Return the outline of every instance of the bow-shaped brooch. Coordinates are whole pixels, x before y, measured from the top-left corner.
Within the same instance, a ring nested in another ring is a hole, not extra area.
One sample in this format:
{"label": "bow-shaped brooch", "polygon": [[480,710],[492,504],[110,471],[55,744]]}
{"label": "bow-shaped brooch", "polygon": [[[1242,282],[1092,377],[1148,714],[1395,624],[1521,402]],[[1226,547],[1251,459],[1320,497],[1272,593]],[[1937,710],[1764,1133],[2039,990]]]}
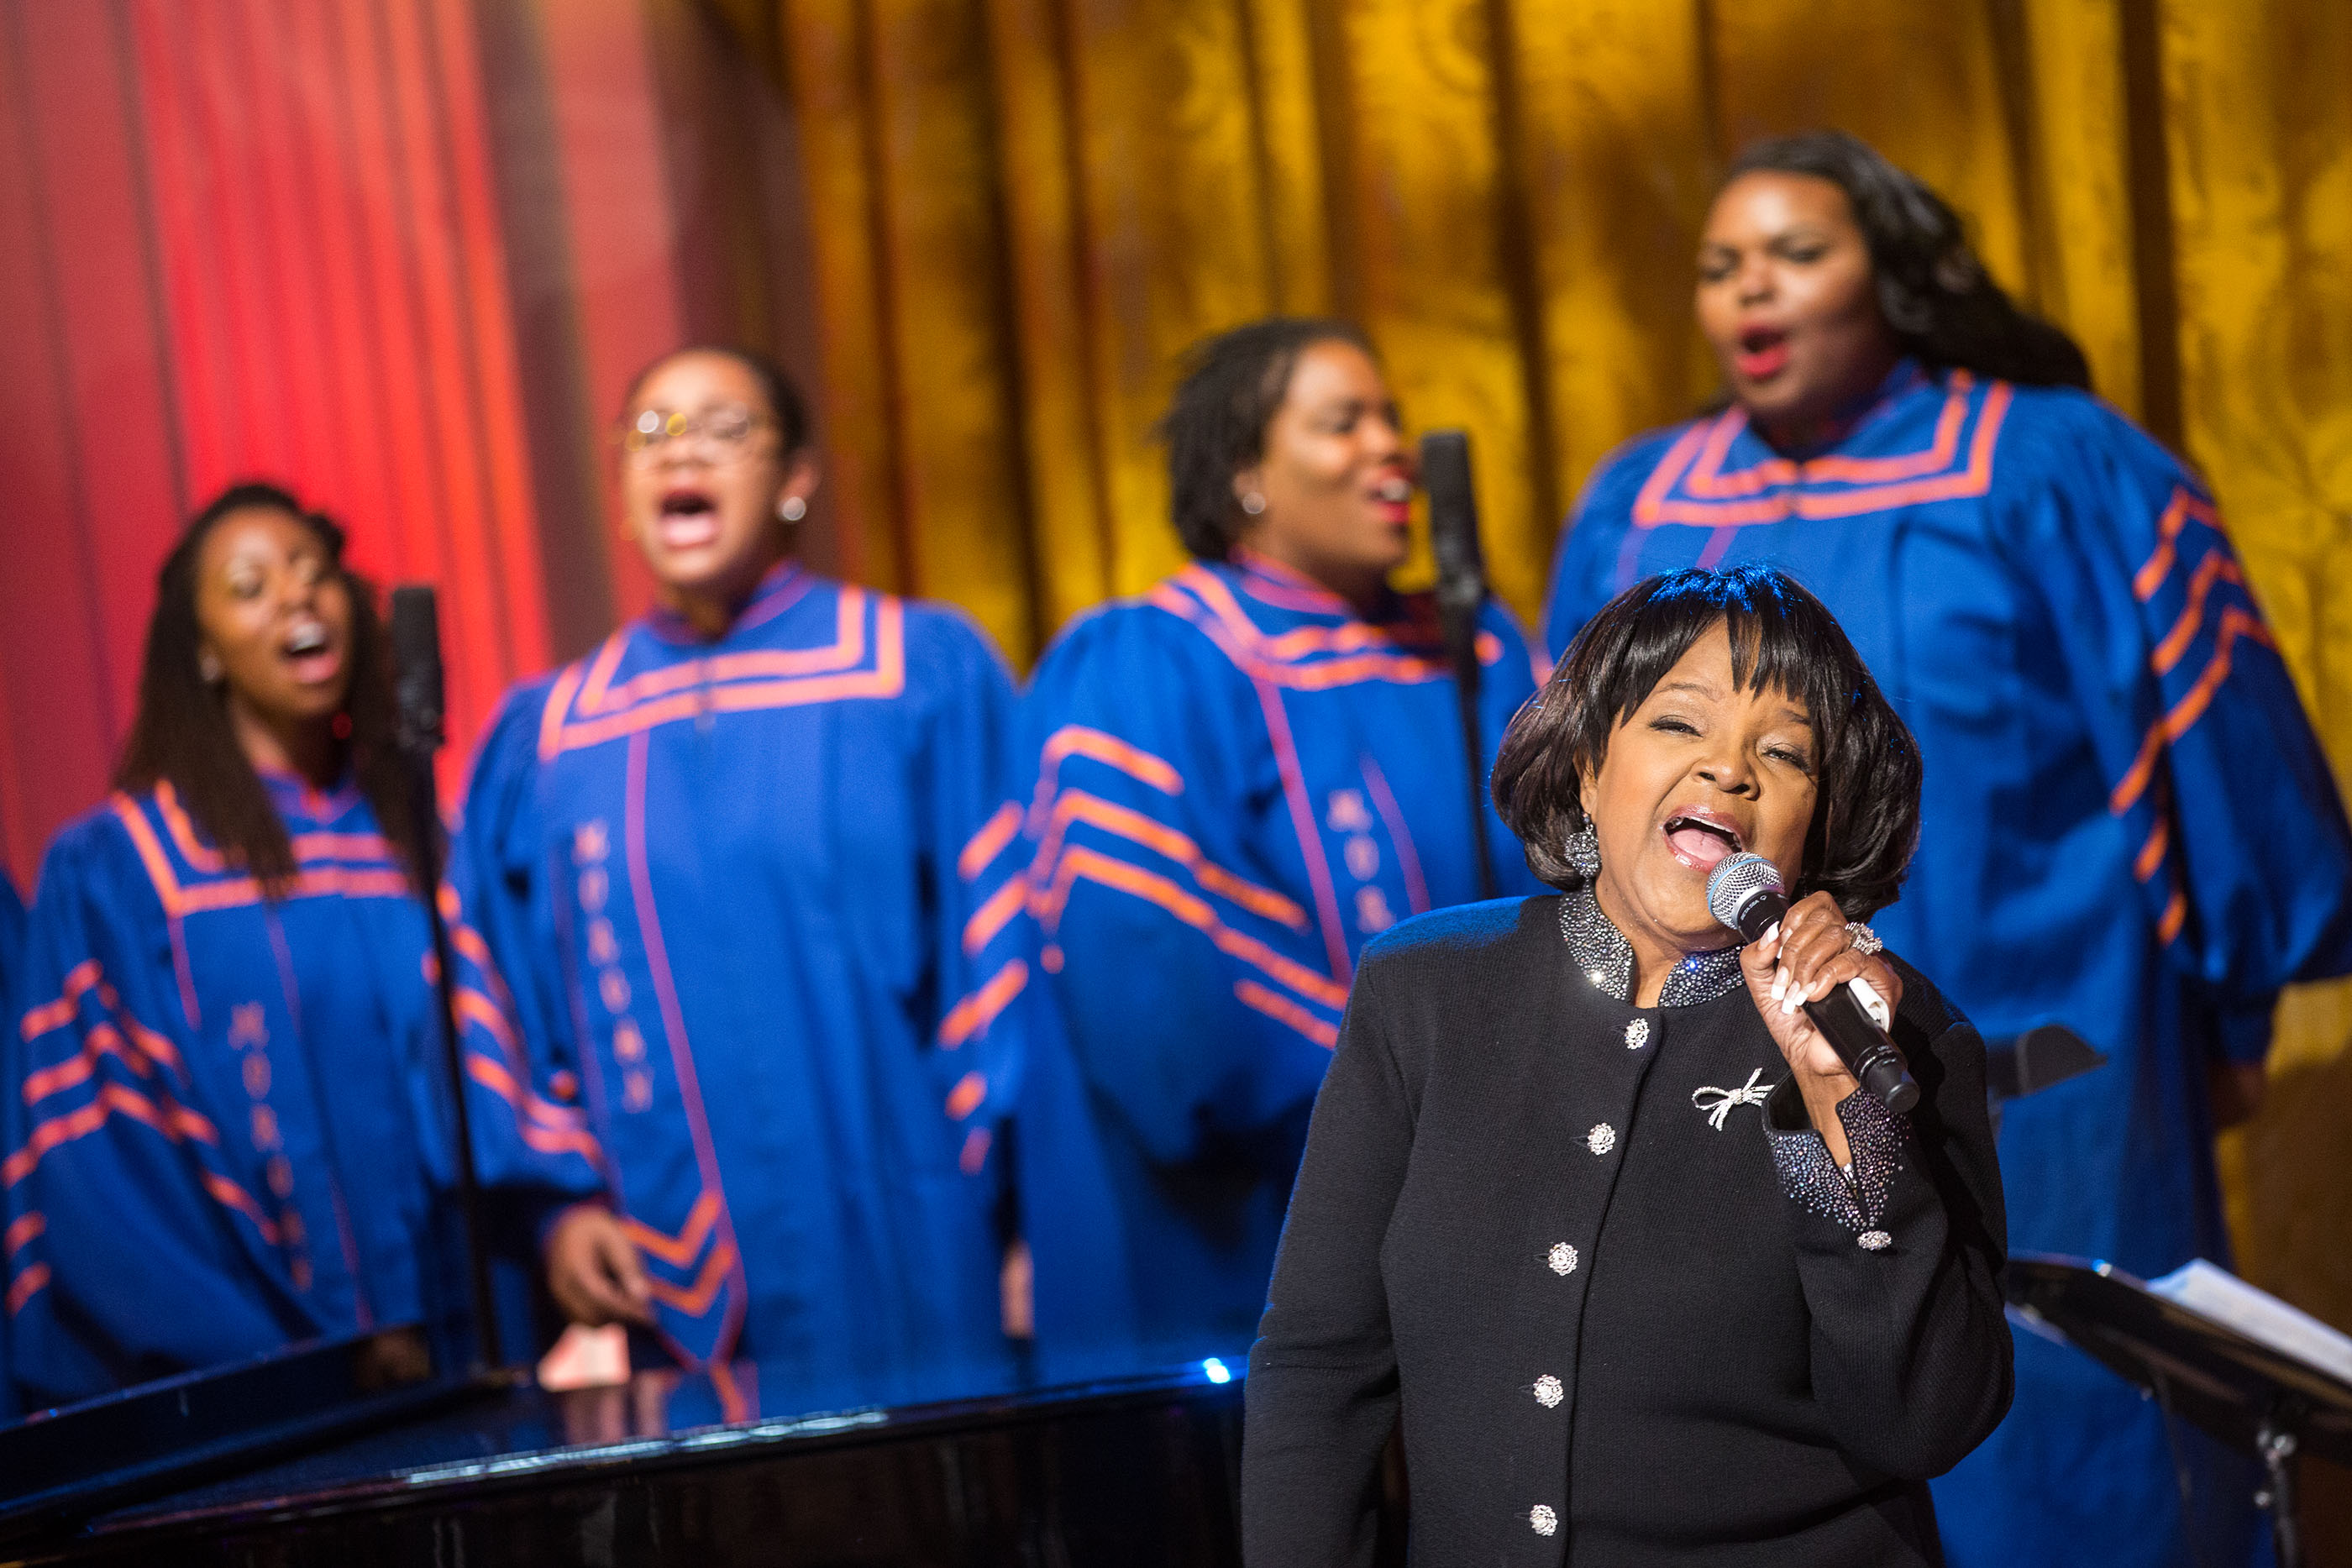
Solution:
{"label": "bow-shaped brooch", "polygon": [[1708,1124],[1717,1131],[1723,1131],[1729,1112],[1735,1107],[1745,1104],[1764,1105],[1774,1085],[1759,1085],[1762,1069],[1752,1070],[1747,1083],[1738,1088],[1728,1090],[1714,1087],[1702,1087],[1694,1091],[1691,1099],[1696,1107],[1708,1113]]}

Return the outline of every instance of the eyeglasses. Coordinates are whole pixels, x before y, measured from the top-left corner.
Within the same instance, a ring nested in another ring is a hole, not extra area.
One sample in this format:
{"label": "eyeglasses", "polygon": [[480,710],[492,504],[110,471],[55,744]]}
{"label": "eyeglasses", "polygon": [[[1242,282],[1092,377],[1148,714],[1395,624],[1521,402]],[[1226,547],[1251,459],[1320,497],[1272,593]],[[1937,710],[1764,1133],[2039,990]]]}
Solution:
{"label": "eyeglasses", "polygon": [[655,409],[644,410],[632,424],[623,429],[618,439],[625,456],[632,461],[651,462],[670,443],[683,440],[698,442],[708,462],[722,465],[741,459],[753,434],[775,422],[744,405],[730,403],[712,406],[694,414]]}

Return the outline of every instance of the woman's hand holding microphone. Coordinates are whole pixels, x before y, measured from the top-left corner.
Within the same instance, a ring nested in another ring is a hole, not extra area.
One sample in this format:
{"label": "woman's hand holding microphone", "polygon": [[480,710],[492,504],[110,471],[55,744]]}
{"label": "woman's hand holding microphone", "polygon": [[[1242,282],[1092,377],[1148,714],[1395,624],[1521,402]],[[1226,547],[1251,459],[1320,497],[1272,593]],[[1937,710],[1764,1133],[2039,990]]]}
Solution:
{"label": "woman's hand holding microphone", "polygon": [[1818,892],[1792,904],[1778,925],[1742,950],[1741,966],[1751,998],[1795,1075],[1813,1125],[1840,1166],[1852,1157],[1834,1106],[1859,1088],[1854,1077],[1803,1009],[1803,1002],[1821,1000],[1840,986],[1859,978],[1884,1000],[1890,1015],[1902,1000],[1902,981],[1882,956],[1863,953],[1848,928],[1844,913],[1827,893]]}

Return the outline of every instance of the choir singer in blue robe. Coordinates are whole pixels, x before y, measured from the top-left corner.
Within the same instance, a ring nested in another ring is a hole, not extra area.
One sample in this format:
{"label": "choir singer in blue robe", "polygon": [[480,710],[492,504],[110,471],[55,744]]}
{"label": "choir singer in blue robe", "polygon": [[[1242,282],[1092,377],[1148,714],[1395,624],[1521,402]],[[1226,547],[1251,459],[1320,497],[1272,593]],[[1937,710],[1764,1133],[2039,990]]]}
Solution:
{"label": "choir singer in blue robe", "polygon": [[1536,686],[1523,636],[1499,604],[1484,607],[1476,643],[1484,669],[1477,803],[1432,596],[1395,592],[1388,579],[1406,557],[1414,466],[1370,345],[1347,323],[1277,319],[1242,327],[1199,346],[1164,421],[1177,528],[1195,562],[1139,598],[1106,606],[1074,623],[1043,658],[1024,703],[1034,909],[1063,1030],[1034,1050],[1020,1114],[1024,1229],[1034,1255],[1038,1345],[1050,1369],[1241,1352],[1253,1338],[1304,1136],[1360,947],[1410,915],[1480,897],[1475,832],[1485,832],[1506,894],[1535,890],[1513,840],[1485,802],[1484,778],[1507,721]]}
{"label": "choir singer in blue robe", "polygon": [[544,1080],[579,1096],[608,1160],[609,1192],[560,1218],[545,1239],[551,1287],[575,1322],[631,1323],[637,1362],[709,1369],[735,1415],[755,1401],[735,1367],[754,1363],[772,1396],[863,1403],[999,1386],[1011,1371],[999,1301],[996,1124],[1017,1066],[1017,1018],[1032,979],[1024,925],[996,913],[1021,904],[1018,813],[1006,797],[1013,691],[996,653],[960,614],[814,575],[791,559],[793,538],[817,476],[801,398],[773,366],[743,352],[695,349],[670,355],[645,371],[626,399],[618,438],[624,523],[656,579],[661,604],[583,659],[509,694],[477,759],[461,840],[485,891],[485,933],[509,977]]}
{"label": "choir singer in blue robe", "polygon": [[[1988,1039],[2059,1021],[2109,1055],[2107,1067],[2011,1106],[1999,1143],[2012,1248],[2103,1258],[2142,1278],[2227,1253],[2210,1138],[2258,1097],[2279,988],[2352,969],[2352,841],[2331,776],[2207,490],[2179,461],[2088,392],[2083,356],[2058,330],[2020,313],[1986,277],[1948,205],[1858,141],[1828,132],[1764,144],[1744,157],[1712,206],[1700,248],[1697,311],[1732,394],[1721,413],[1635,440],[1594,476],[1560,554],[1548,633],[1557,648],[1631,580],[1677,566],[1769,562],[1796,576],[1830,605],[1917,738],[1927,768],[1921,845],[1902,900],[1878,918],[1886,944],[1927,963]],[[2243,1563],[2257,1548],[2253,1472],[2191,1429],[2176,1433],[2195,1500],[2184,1517],[2161,1410],[2080,1352],[2021,1334],[2014,1408],[1992,1437],[1935,1489],[1949,1557],[1962,1568],[2082,1562],[2120,1565]]]}
{"label": "choir singer in blue robe", "polygon": [[[147,638],[139,709],[111,799],[59,831],[44,861],[1,1059],[9,1368],[27,1410],[259,1354],[292,1342],[419,1323],[440,1334],[468,1305],[427,922],[412,886],[408,785],[394,747],[387,649],[367,589],[341,565],[341,530],[277,488],[243,485],[204,509],[164,564]],[[457,978],[478,1166],[486,1183],[543,1207],[593,1190],[593,1145],[578,1113],[526,1092],[499,980],[467,931],[457,890],[439,894],[460,931]]]}

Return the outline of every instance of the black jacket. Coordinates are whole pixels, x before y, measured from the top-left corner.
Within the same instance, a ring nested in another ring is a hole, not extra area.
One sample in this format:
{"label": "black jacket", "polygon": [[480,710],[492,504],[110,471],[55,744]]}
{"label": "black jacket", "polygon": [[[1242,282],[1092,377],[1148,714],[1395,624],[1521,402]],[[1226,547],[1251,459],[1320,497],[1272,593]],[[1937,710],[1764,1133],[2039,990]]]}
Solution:
{"label": "black jacket", "polygon": [[1570,962],[1552,896],[1471,906],[1410,921],[1367,949],[1307,1142],[1248,1380],[1244,1473],[1246,1562],[1257,1568],[1370,1563],[1381,1448],[1401,1419],[1410,1482],[1412,1559],[1418,1563],[1783,1563],[1806,1567],[1941,1562],[1927,1486],[1992,1431],[2011,1396],[2011,1349],[1999,1287],[2005,1228],[1977,1033],[1910,968],[1895,1031],[1923,1092],[1918,1107],[1898,1119],[1857,1093],[1839,1108],[1855,1152],[1855,1186],[1838,1175],[1745,988],[1690,1007],[1640,1009],[1608,997]]}

